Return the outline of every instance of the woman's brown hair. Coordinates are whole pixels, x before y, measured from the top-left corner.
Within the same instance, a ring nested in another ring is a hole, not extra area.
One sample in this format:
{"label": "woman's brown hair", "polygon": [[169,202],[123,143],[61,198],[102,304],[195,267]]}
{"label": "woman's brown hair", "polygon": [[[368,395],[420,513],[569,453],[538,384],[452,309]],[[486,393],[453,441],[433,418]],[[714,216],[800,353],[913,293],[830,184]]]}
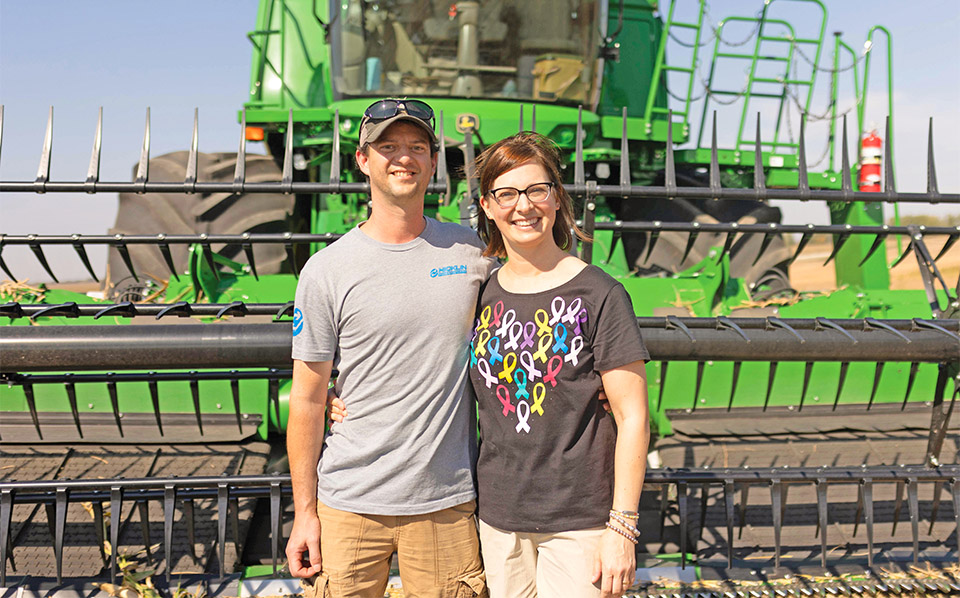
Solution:
{"label": "woman's brown hair", "polygon": [[[486,149],[476,160],[481,197],[489,193],[495,180],[504,173],[528,163],[537,163],[546,171],[553,186],[552,190],[558,202],[559,213],[554,223],[552,231],[554,240],[559,248],[566,251],[571,248],[574,241],[574,235],[581,240],[588,240],[587,236],[576,226],[571,198],[563,186],[560,171],[561,155],[558,146],[549,138],[536,132],[521,132],[498,142]],[[495,223],[486,216],[485,212],[481,209],[479,215],[479,232],[481,239],[488,244],[482,255],[502,258],[507,256],[502,236]]]}

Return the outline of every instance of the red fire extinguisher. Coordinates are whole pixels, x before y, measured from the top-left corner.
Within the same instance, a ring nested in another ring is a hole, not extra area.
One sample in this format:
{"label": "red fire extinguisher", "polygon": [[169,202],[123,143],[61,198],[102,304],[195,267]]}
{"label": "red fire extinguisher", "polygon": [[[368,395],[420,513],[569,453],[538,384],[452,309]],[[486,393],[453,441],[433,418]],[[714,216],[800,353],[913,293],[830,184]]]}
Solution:
{"label": "red fire extinguisher", "polygon": [[860,166],[859,178],[858,182],[860,191],[875,192],[881,192],[881,174],[882,140],[878,135],[876,130],[872,130],[862,137],[861,145]]}

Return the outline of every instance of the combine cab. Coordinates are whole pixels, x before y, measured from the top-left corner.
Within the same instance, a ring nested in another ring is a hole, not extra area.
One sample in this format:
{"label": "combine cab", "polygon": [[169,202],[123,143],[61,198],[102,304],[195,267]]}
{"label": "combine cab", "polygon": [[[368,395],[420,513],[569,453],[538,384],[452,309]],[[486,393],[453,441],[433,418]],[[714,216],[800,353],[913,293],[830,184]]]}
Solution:
{"label": "combine cab", "polygon": [[[803,2],[817,27],[803,32],[778,14],[783,2],[763,2],[759,13],[709,22],[704,2],[598,1],[399,2],[262,0],[254,32],[250,97],[241,111],[238,153],[199,154],[196,123],[190,150],[149,158],[149,111],[142,153],[130,183],[99,180],[100,125],[88,174],[69,181],[50,181],[52,114],[36,181],[0,181],[0,191],[120,193],[116,226],[105,235],[0,235],[0,270],[17,280],[1,249],[27,245],[53,280],[77,275],[51,271],[44,250],[68,244],[91,279],[101,282],[104,300],[54,288],[2,287],[0,389],[0,586],[93,579],[112,582],[125,561],[153,570],[158,585],[207,583],[211,593],[255,592],[257,578],[281,575],[284,532],[292,520],[283,445],[290,377],[290,343],[295,276],[309,256],[366,218],[368,185],[352,164],[362,110],[377,97],[424,97],[437,110],[441,144],[438,172],[428,191],[427,211],[438,219],[476,225],[477,197],[471,162],[482,148],[521,129],[540,131],[558,142],[567,159],[566,184],[592,242],[579,245],[579,254],[624,282],[654,361],[648,367],[654,437],[642,510],[640,564],[675,563],[686,586],[645,585],[641,593],[790,592],[959,587],[943,568],[957,559],[960,473],[950,414],[960,386],[960,283],[943,276],[937,262],[955,250],[960,228],[884,225],[883,205],[907,202],[959,204],[960,194],[938,192],[930,127],[926,193],[898,193],[893,176],[891,115],[881,149],[858,160],[847,130],[864,137],[865,100],[876,26],[860,55],[838,36],[825,41],[826,10],[819,0]],[[837,283],[819,291],[798,291],[790,269],[820,241]],[[771,200],[827,202],[831,225],[785,222]],[[888,270],[906,259],[917,262],[919,288],[891,291]],[[807,121],[824,120],[826,148],[816,170],[807,160]],[[917,581],[890,572],[922,561],[937,566]],[[106,273],[91,267],[87,247],[109,247]],[[836,101],[847,85],[859,100],[842,113]],[[815,85],[830,87],[825,110],[813,106]],[[805,571],[821,576],[814,586],[790,576]],[[262,142],[268,155],[247,154],[247,142]],[[730,74],[747,69],[742,89]]]}

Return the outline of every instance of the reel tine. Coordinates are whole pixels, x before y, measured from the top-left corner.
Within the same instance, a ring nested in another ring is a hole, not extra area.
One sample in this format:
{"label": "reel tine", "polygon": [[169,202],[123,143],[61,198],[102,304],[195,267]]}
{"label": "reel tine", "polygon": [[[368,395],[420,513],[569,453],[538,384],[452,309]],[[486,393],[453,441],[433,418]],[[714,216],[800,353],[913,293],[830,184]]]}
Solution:
{"label": "reel tine", "polygon": [[[730,249],[732,246],[733,240],[736,234],[736,233],[732,231],[727,233],[725,239],[724,244],[719,254],[716,264],[721,263],[725,255],[729,253]],[[735,222],[733,226],[738,226]]]}
{"label": "reel tine", "polygon": [[895,182],[895,177],[893,169],[893,149],[891,135],[891,118],[889,114],[885,119],[884,160],[884,192],[887,201],[895,201],[897,196]]}
{"label": "reel tine", "polygon": [[[231,392],[233,400],[238,428],[238,432],[242,433],[243,430],[242,425],[242,418],[240,400],[239,380],[235,378],[230,380]],[[237,370],[231,370],[231,374],[237,373]]]}
{"label": "reel tine", "polygon": [[769,367],[768,380],[766,392],[763,407],[763,411],[765,412],[768,406],[775,378],[778,365],[778,362],[772,360]]}
{"label": "reel tine", "polygon": [[119,486],[112,486],[110,493],[110,536],[111,554],[110,559],[111,581],[117,578],[119,541],[121,522],[122,497],[123,491]]}
{"label": "reel tine", "polygon": [[62,573],[63,551],[66,517],[68,493],[67,487],[57,487],[55,497],[55,523],[53,524],[54,534],[54,547],[56,566],[56,575],[58,584],[62,583]]}
{"label": "reel tine", "polygon": [[670,361],[662,361],[661,364],[660,386],[658,395],[657,408],[658,413],[661,409],[664,391],[667,373],[667,368]]}
{"label": "reel tine", "polygon": [[98,543],[99,552],[103,568],[110,567],[107,559],[105,547],[106,535],[103,505],[99,499],[92,502],[92,508],[94,515],[94,525]]}
{"label": "reel tine", "polygon": [[901,255],[895,261],[890,267],[891,270],[900,264],[911,252],[914,248],[914,243],[912,235],[907,235],[910,239],[906,247]]}
{"label": "reel tine", "polygon": [[[291,270],[294,274],[295,278],[299,278],[299,272],[296,266],[296,261],[293,249],[293,245],[292,242],[288,241],[284,243],[284,248],[287,259],[287,261],[291,268]],[[289,237],[290,233],[285,233],[285,236]]]}
{"label": "reel tine", "polygon": [[536,104],[531,105],[531,132],[537,132],[536,125]]}
{"label": "reel tine", "polygon": [[814,363],[812,362],[806,362],[804,370],[804,376],[802,385],[802,389],[799,406],[798,407],[798,412],[802,410],[809,385],[810,380]]}
{"label": "reel tine", "polygon": [[821,548],[821,567],[826,568],[827,548],[827,529],[828,521],[827,498],[827,484],[826,480],[821,478],[816,481],[817,505],[818,516],[817,531],[819,531]]}
{"label": "reel tine", "polygon": [[190,498],[185,498],[183,501],[183,511],[187,526],[187,535],[189,547],[189,553],[195,564],[198,563],[198,558],[195,547],[196,541],[195,530],[194,501]]}
{"label": "reel tine", "polygon": [[873,567],[873,561],[874,517],[873,504],[872,481],[869,477],[861,480],[861,485],[863,492],[863,501],[864,521],[867,537],[868,555],[868,566]]}
{"label": "reel tine", "polygon": [[666,516],[668,504],[668,499],[669,485],[664,483],[661,487],[661,491],[659,504],[660,526],[660,533],[659,537],[660,541],[663,541],[665,528]]}
{"label": "reel tine", "polygon": [[333,121],[332,141],[333,143],[332,147],[330,173],[330,177],[329,181],[331,185],[335,185],[339,183],[341,175],[340,150],[340,126],[339,109],[335,109]]}
{"label": "reel tine", "polygon": [[166,484],[164,487],[163,502],[164,524],[164,549],[165,563],[169,564],[165,567],[166,573],[166,582],[170,582],[172,558],[173,538],[173,528],[175,512],[176,486],[172,484]]}
{"label": "reel tine", "polygon": [[763,168],[762,156],[761,133],[760,119],[761,115],[758,110],[757,117],[755,144],[754,177],[754,188],[757,194],[758,198],[765,196],[766,192],[765,175]]}
{"label": "reel tine", "polygon": [[657,228],[650,232],[649,239],[646,256],[644,260],[645,262],[649,260],[653,250],[659,239],[660,233],[660,229],[663,224],[659,221],[654,221],[653,225]]}
{"label": "reel tine", "polygon": [[146,108],[146,118],[144,135],[138,167],[134,182],[140,187],[138,193],[144,193],[149,174],[150,135],[150,107]]}
{"label": "reel tine", "polygon": [[750,484],[743,484],[741,488],[741,497],[739,511],[739,522],[738,539],[742,538],[742,532],[745,526],[747,503],[749,494]]}
{"label": "reel tine", "polygon": [[49,107],[48,119],[40,162],[38,168],[37,176],[34,183],[34,192],[41,193],[45,192],[45,186],[50,177],[50,168],[52,152],[53,105]]}
{"label": "reel tine", "polygon": [[33,385],[27,378],[22,384],[22,388],[24,393],[34,426],[40,439],[43,439],[37,411],[36,399],[34,394]]}
{"label": "reel tine", "polygon": [[278,552],[279,548],[282,543],[281,516],[281,486],[279,482],[271,482],[270,489],[270,506],[271,528],[271,554],[272,558],[273,574],[276,575],[278,570]]}
{"label": "reel tine", "polygon": [[[3,127],[4,105],[0,104],[0,150],[2,150]],[[0,571],[1,573],[4,567],[0,567]],[[0,563],[4,563],[4,560],[0,560]],[[2,152],[0,152],[0,155],[2,155]]]}
{"label": "reel tine", "polygon": [[519,120],[518,133],[522,133],[524,130],[524,107],[522,102],[519,107]]}
{"label": "reel tine", "polygon": [[728,547],[727,548],[727,554],[728,568],[733,568],[734,540],[733,531],[735,507],[734,503],[735,485],[732,480],[724,480],[723,485],[723,491],[724,497]]}
{"label": "reel tine", "polygon": [[702,539],[703,533],[703,529],[705,526],[707,505],[708,493],[708,483],[704,483],[700,485],[700,505],[699,524],[697,538],[698,543]]}
{"label": "reel tine", "polygon": [[[82,440],[83,434],[79,418],[79,412],[75,384],[71,381],[68,380],[64,385],[71,411],[78,434]],[[72,376],[72,373],[68,373],[67,376]]]}
{"label": "reel tine", "polygon": [[585,169],[583,149],[584,134],[582,118],[583,110],[582,105],[578,109],[578,115],[576,133],[575,158],[574,171],[574,185],[581,189],[585,182]]}
{"label": "reel tine", "polygon": [[137,507],[139,514],[142,539],[144,543],[145,553],[148,565],[152,566],[153,561],[153,557],[151,549],[152,544],[150,530],[149,506],[147,500],[137,500]]}
{"label": "reel tine", "polygon": [[620,241],[622,236],[622,231],[618,230],[614,230],[612,235],[612,239],[610,249],[608,253],[607,260],[608,263],[612,261],[617,245]]}
{"label": "reel tine", "polygon": [[438,135],[440,144],[436,178],[438,183],[446,187],[448,180],[448,176],[446,162],[446,149],[444,131],[444,119],[443,110],[440,110],[438,116]]}
{"label": "reel tine", "polygon": [[908,380],[903,402],[901,407],[901,411],[905,409],[911,391],[915,381],[918,370],[920,364],[917,362],[912,362],[909,371]]}
{"label": "reel tine", "polygon": [[941,497],[944,484],[941,480],[934,483],[930,522],[928,531],[928,535],[932,535],[934,525],[939,509],[941,501]]}
{"label": "reel tine", "polygon": [[232,187],[233,194],[242,194],[245,181],[245,167],[246,145],[246,107],[241,111],[240,135],[240,139]]}
{"label": "reel tine", "polygon": [[[201,411],[199,389],[199,380],[195,377],[193,377],[189,382],[193,405],[200,435],[203,436],[202,414]],[[196,377],[197,372],[192,370],[189,374]]]}
{"label": "reel tine", "polygon": [[770,484],[772,517],[774,530],[775,568],[779,569],[781,556],[782,507],[782,482],[778,479],[773,479]]}
{"label": "reel tine", "polygon": [[681,264],[685,262],[697,239],[699,235],[699,222],[695,222],[691,224],[694,228],[688,235],[685,248],[680,263]]}
{"label": "reel tine", "polygon": [[688,502],[687,491],[687,482],[676,482],[677,491],[677,495],[680,529],[680,537],[679,542],[680,544],[681,568],[685,570],[686,562],[686,557],[688,536],[687,503]]}
{"label": "reel tine", "polygon": [[838,381],[837,391],[835,397],[833,405],[833,410],[836,410],[840,398],[847,374],[849,366],[849,362],[842,362],[840,366]]}
{"label": "reel tine", "polygon": [[956,534],[958,550],[960,550],[960,478],[953,478],[951,481],[951,487],[953,503],[953,510],[956,528]]}
{"label": "reel tine", "polygon": [[761,242],[761,246],[754,259],[751,265],[756,265],[760,258],[766,251],[776,234],[779,227],[776,223],[770,223],[771,232],[765,233]]}
{"label": "reel tine", "polygon": [[[288,113],[288,119],[287,128],[285,136],[285,147],[282,167],[281,190],[284,194],[288,194],[292,193],[293,172],[293,139],[294,135],[293,130],[293,114],[291,108]],[[223,566],[221,563],[221,570]]]}
{"label": "reel tine", "polygon": [[13,506],[14,491],[11,489],[4,489],[0,491],[0,586],[6,587],[6,564],[8,559],[12,559],[11,540],[11,526]]}
{"label": "reel tine", "polygon": [[217,528],[219,565],[219,579],[223,580],[225,573],[225,559],[226,537],[226,531],[228,515],[227,511],[228,509],[229,487],[226,483],[222,482],[218,484],[217,514],[218,520]]}
{"label": "reel tine", "polygon": [[[277,431],[281,431],[279,392],[279,379],[275,377],[271,377],[268,381],[268,403],[273,405],[274,409],[274,413],[276,420]],[[271,368],[271,373],[277,372],[276,368]]]}
{"label": "reel tine", "polygon": [[44,254],[42,247],[39,243],[30,243],[30,248],[46,272],[55,282],[59,282],[56,276],[51,269]]}
{"label": "reel tine", "polygon": [[[247,259],[247,261],[255,280],[259,281],[259,277],[256,269],[255,258],[252,245],[248,240],[241,243],[242,249]],[[245,237],[249,239],[249,233],[244,233]]]}
{"label": "reel tine", "polygon": [[235,497],[232,497],[229,502],[228,509],[228,514],[230,517],[232,529],[234,536],[234,544],[236,555],[242,555],[240,536],[239,517],[239,498]]}
{"label": "reel tine", "polygon": [[201,242],[201,248],[203,256],[207,265],[213,273],[216,280],[221,279],[215,262],[211,246],[209,242]]}
{"label": "reel tine", "polygon": [[8,276],[11,281],[16,281],[17,279],[11,271],[5,261],[3,260],[2,255],[3,244],[2,241],[2,235],[0,235],[0,269]]}
{"label": "reel tine", "polygon": [[135,281],[139,282],[139,277],[133,265],[127,244],[122,242],[123,235],[119,233],[115,235],[115,240],[113,244],[114,247],[120,255],[126,267],[135,280]]}
{"label": "reel tine", "polygon": [[893,523],[891,535],[895,534],[897,525],[899,521],[903,499],[903,493],[905,482],[897,480],[895,494],[896,494],[894,511],[893,516]]}
{"label": "reel tine", "polygon": [[918,494],[918,478],[910,477],[907,482],[908,511],[911,523],[911,529],[913,549],[913,563],[918,565],[919,555],[919,517]]}
{"label": "reel tine", "polygon": [[929,119],[928,131],[927,166],[927,194],[939,198],[940,194],[938,188],[934,156],[933,131],[933,119],[931,116]]}
{"label": "reel tine", "polygon": [[198,168],[198,110],[195,106],[193,127],[191,143],[186,166],[184,182],[184,193],[194,193],[196,187]]}
{"label": "reel tine", "polygon": [[801,115],[801,121],[799,134],[798,151],[798,190],[801,201],[807,200],[810,195],[810,189],[808,177],[808,171],[805,144],[806,115]]}
{"label": "reel tine", "polygon": [[857,502],[852,537],[856,537],[863,511],[864,498],[863,491],[863,480],[861,479],[858,484],[857,491]]}
{"label": "reel tine", "polygon": [[831,253],[823,265],[826,266],[829,262],[833,260],[850,237],[850,234],[846,233],[841,233],[838,237],[834,245],[834,247]]}
{"label": "reel tine", "polygon": [[[110,399],[113,413],[120,436],[123,437],[124,435],[121,422],[118,397],[117,383],[110,379],[107,383],[108,392]],[[108,376],[112,376],[112,373],[108,373]]]}
{"label": "reel tine", "polygon": [[96,190],[96,184],[99,180],[100,162],[102,139],[103,107],[100,105],[98,113],[98,120],[92,152],[84,187],[87,193],[94,193]]}
{"label": "reel tine", "polygon": [[[877,250],[885,241],[887,237],[887,233],[878,233],[875,238],[873,243],[864,257],[858,264],[858,267],[862,267],[867,261]],[[887,228],[885,224],[882,228]]]}
{"label": "reel tine", "polygon": [[847,127],[847,115],[843,115],[843,122],[842,153],[841,157],[842,161],[842,191],[845,198],[852,198],[852,191],[853,193],[851,170],[849,158]]}
{"label": "reel tine", "polygon": [[738,384],[742,362],[738,361],[733,364],[730,398],[728,402],[727,411],[731,411]]}
{"label": "reel tine", "polygon": [[694,399],[691,411],[695,411],[697,404],[699,400],[700,391],[704,372],[705,363],[701,361],[697,361],[697,369],[695,387],[695,392]]}
{"label": "reel tine", "polygon": [[[96,282],[100,282],[99,279],[93,269],[84,246],[78,241],[72,245],[79,258],[87,271]],[[73,235],[74,239],[78,239],[79,235]]]}
{"label": "reel tine", "polygon": [[[628,131],[628,119],[626,105],[622,109],[622,126],[620,164],[620,185],[622,193],[626,193],[626,191],[631,185],[631,176],[629,160],[629,143],[627,135]],[[669,177],[669,169],[673,167],[672,160],[672,148],[669,139],[669,123],[668,125],[668,140],[666,145],[667,159],[667,176]]]}
{"label": "reel tine", "polygon": [[[809,233],[803,233],[795,251],[793,255],[789,260],[789,264],[791,264],[798,258],[800,254],[812,238],[813,232]],[[808,228],[813,228],[813,224],[808,224]]]}
{"label": "reel tine", "polygon": [[[951,234],[937,255],[933,260],[935,262],[939,260],[960,238],[960,234]],[[960,230],[960,227],[957,228]]]}
{"label": "reel tine", "polygon": [[[667,139],[665,147],[666,154],[665,157],[665,187],[670,191],[676,191],[677,187],[675,160],[673,145],[673,131],[672,110],[668,110],[667,129]],[[626,108],[624,108],[624,135],[626,132]]]}
{"label": "reel tine", "polygon": [[714,200],[718,199],[721,191],[718,157],[717,132],[717,114],[715,109],[712,116],[712,129],[711,150],[709,180],[709,187]]}
{"label": "reel tine", "polygon": [[[152,379],[147,382],[156,421],[160,435],[163,437],[164,433],[162,424],[160,407],[159,402],[159,396],[158,383],[156,379]],[[155,374],[155,372],[150,372],[150,374]]]}
{"label": "reel tine", "polygon": [[883,368],[886,362],[877,362],[875,369],[874,376],[873,385],[867,407],[867,410],[870,410],[874,401],[881,377]]}
{"label": "reel tine", "polygon": [[[179,282],[179,276],[176,270],[170,249],[169,244],[162,242],[158,243],[158,247],[170,274]],[[162,241],[167,236],[162,233],[157,236]]]}

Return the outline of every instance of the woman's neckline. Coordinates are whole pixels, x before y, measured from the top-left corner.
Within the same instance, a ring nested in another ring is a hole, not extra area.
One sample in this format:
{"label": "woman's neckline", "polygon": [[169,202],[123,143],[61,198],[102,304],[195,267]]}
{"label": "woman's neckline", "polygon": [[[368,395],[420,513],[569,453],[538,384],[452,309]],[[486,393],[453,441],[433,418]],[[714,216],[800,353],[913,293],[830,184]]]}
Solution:
{"label": "woman's neckline", "polygon": [[502,268],[495,271],[493,275],[500,290],[509,295],[522,296],[530,296],[555,292],[564,286],[569,284],[584,274],[588,269],[597,267],[590,264],[587,264],[568,279],[549,288],[530,292],[520,292],[508,290],[501,284],[499,276],[502,270]]}

